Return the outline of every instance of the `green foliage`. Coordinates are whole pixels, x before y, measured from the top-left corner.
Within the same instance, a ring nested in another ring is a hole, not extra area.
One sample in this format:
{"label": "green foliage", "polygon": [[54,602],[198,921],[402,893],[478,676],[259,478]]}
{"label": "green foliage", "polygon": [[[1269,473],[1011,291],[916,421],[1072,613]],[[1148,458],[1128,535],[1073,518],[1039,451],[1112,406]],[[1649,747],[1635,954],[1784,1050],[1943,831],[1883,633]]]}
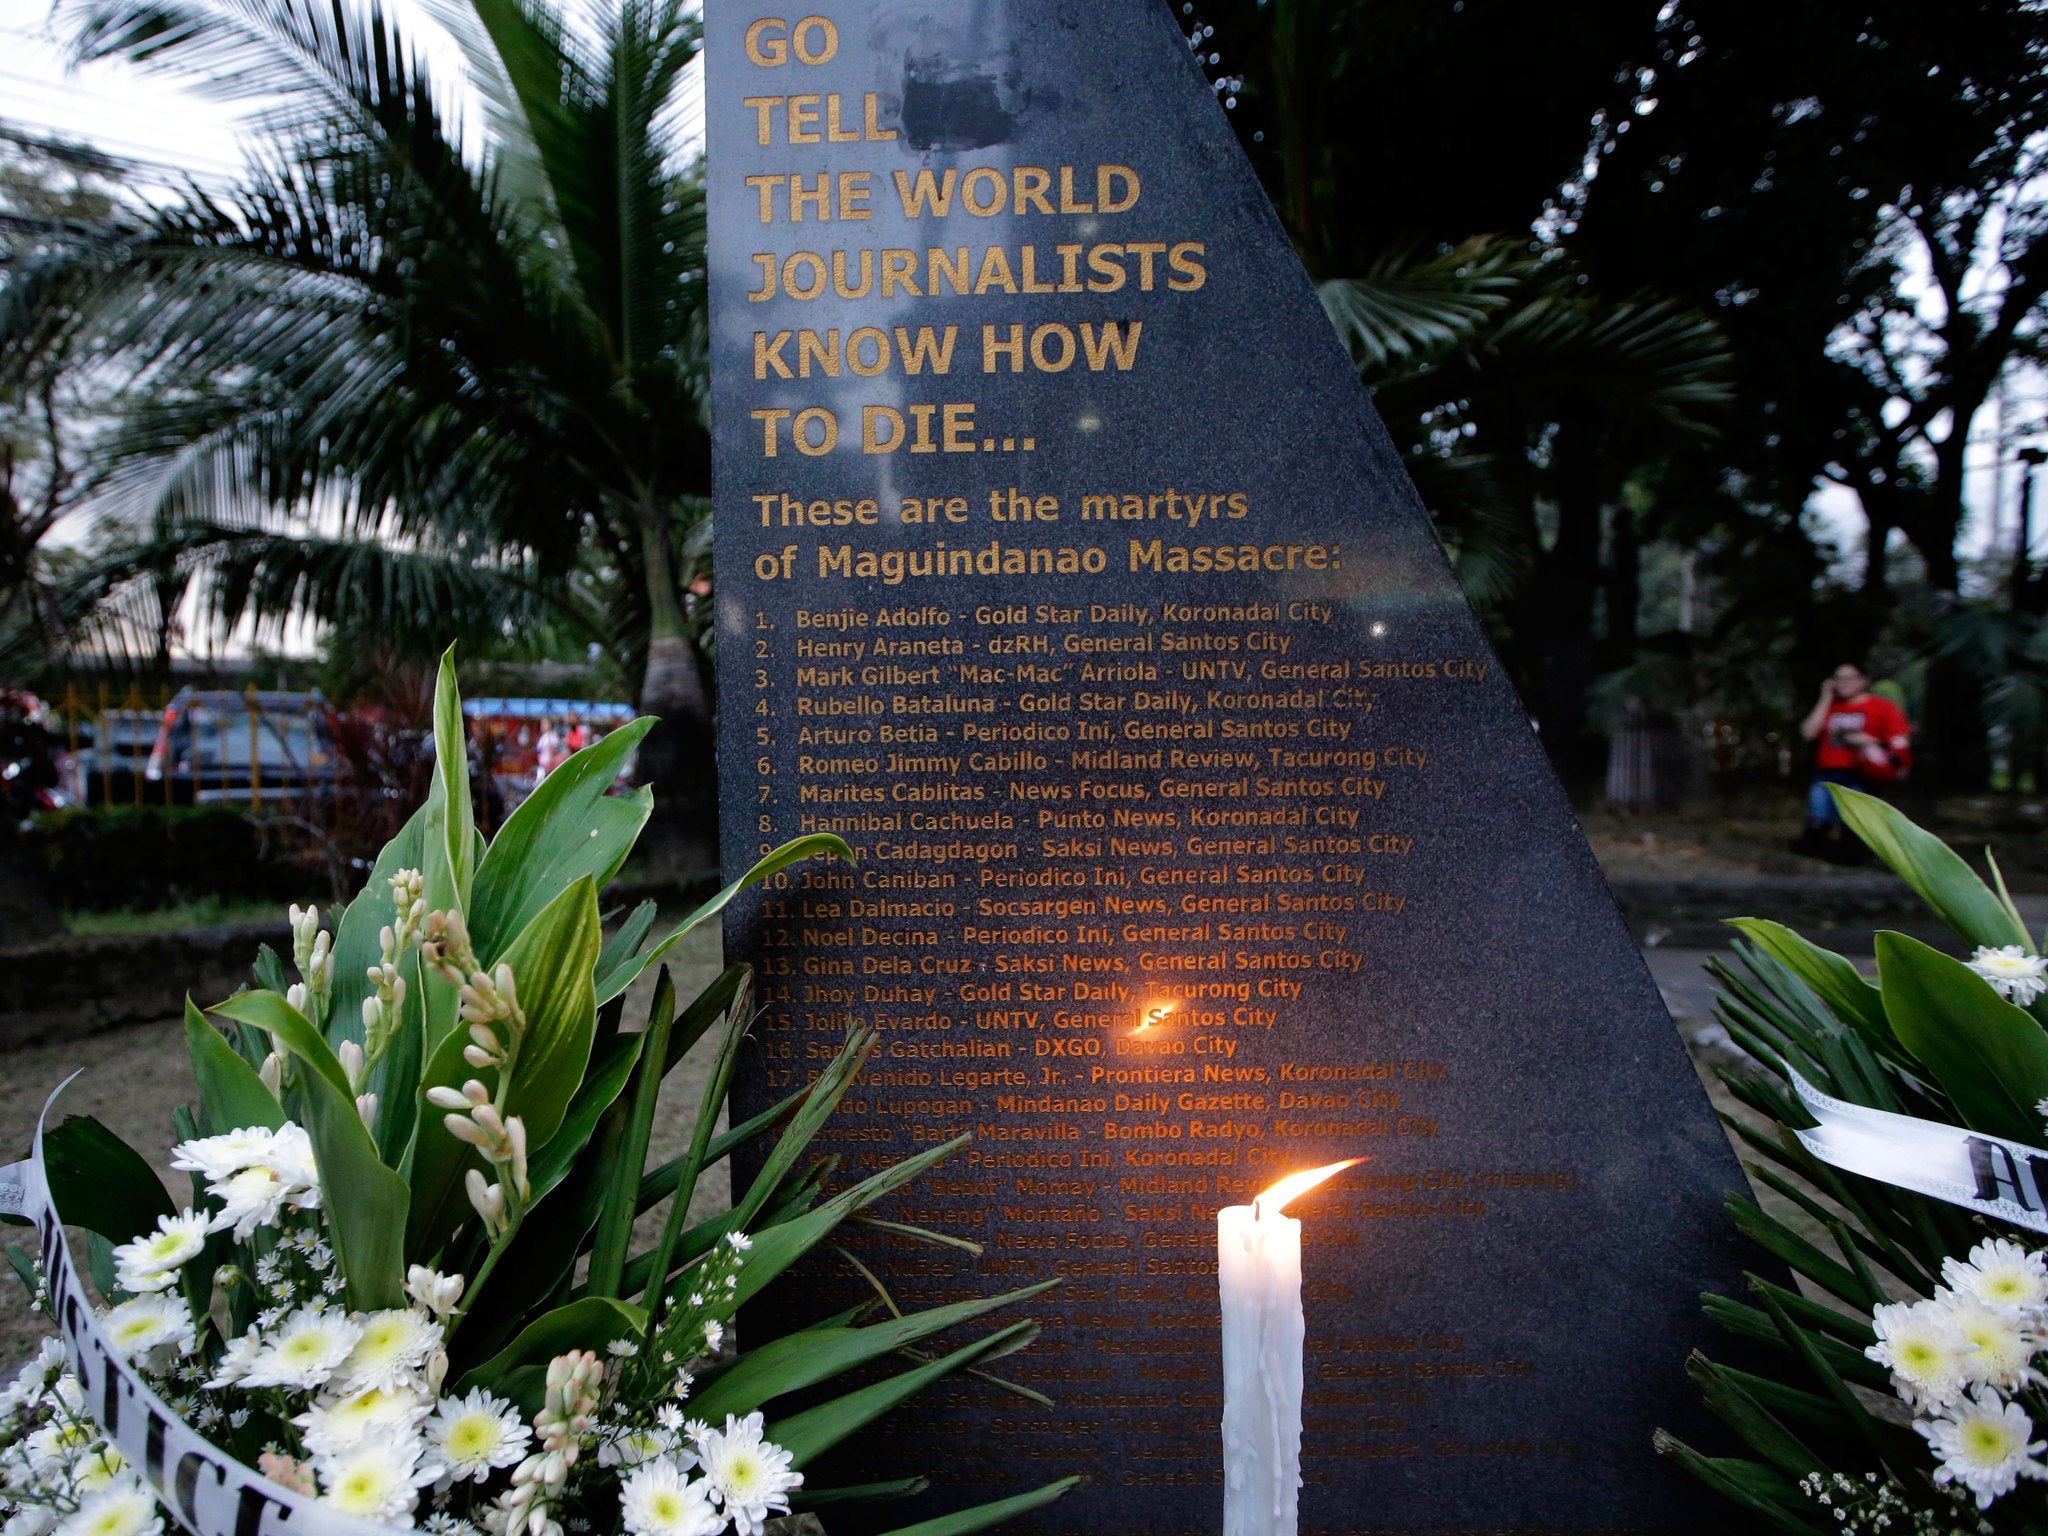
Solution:
{"label": "green foliage", "polygon": [[[1708,1295],[1706,1314],[1747,1349],[1741,1370],[1697,1354],[1687,1366],[1707,1405],[1742,1444],[1743,1457],[1711,1457],[1660,1431],[1657,1450],[1773,1530],[1811,1536],[1837,1525],[1799,1480],[1843,1472],[1946,1519],[1957,1513],[1948,1493],[1935,1488],[1927,1442],[1877,1405],[1893,1399],[1888,1372],[1863,1352],[1875,1342],[1871,1310],[1887,1301],[1933,1294],[1943,1266],[1997,1226],[1943,1202],[1826,1165],[1807,1152],[1793,1132],[1812,1123],[1789,1088],[1791,1070],[1843,1101],[2037,1143],[2042,1135],[2035,1101],[2048,1096],[2048,1035],[2033,1014],[2006,1001],[1966,965],[1899,933],[1879,933],[1875,987],[1850,962],[1775,924],[1741,918],[1734,962],[1709,964],[1722,990],[1716,1016],[1759,1066],[1720,1077],[1750,1115],[1722,1117],[1746,1154],[1745,1169],[1770,1197],[1768,1206],[1731,1197],[1730,1212],[1740,1232],[1798,1276],[1807,1294],[1753,1273],[1746,1299]],[[1844,795],[1844,814],[1870,845],[1967,943],[2034,945],[2003,899],[1937,839],[1870,797]],[[2017,1511],[1998,1505],[1989,1518],[2002,1531]]]}
{"label": "green foliage", "polygon": [[[832,1189],[838,1159],[814,1155],[811,1142],[865,1066],[877,1036],[861,1027],[813,1081],[755,1120],[717,1132],[752,1016],[746,967],[732,966],[684,1006],[663,970],[643,1030],[621,1030],[625,987],[746,886],[809,858],[847,856],[839,839],[815,836],[776,851],[658,940],[644,911],[604,942],[598,884],[620,868],[648,809],[645,795],[609,797],[622,750],[615,737],[572,758],[489,846],[480,846],[467,805],[460,704],[451,663],[443,667],[435,708],[438,763],[449,767],[339,921],[335,963],[363,971],[385,959],[379,931],[394,924],[394,972],[407,982],[401,1006],[391,988],[318,978],[309,934],[296,934],[291,960],[266,950],[256,966],[259,985],[212,1006],[225,1034],[195,1006],[184,1021],[201,1100],[178,1119],[182,1137],[291,1120],[307,1129],[320,1175],[322,1209],[351,1308],[404,1306],[407,1265],[420,1264],[467,1280],[447,1337],[453,1382],[490,1387],[531,1411],[539,1405],[549,1362],[566,1351],[628,1344],[635,1369],[669,1372],[703,1352],[706,1335],[869,1207],[960,1150],[964,1137]],[[1033,1322],[985,1328],[987,1316],[1040,1296],[1052,1283],[864,1325],[861,1310],[715,1363],[705,1401],[722,1412],[787,1409],[775,1430],[800,1463],[857,1433],[933,1383],[964,1369],[1040,1402],[982,1369],[1036,1336]],[[112,1245],[136,1237],[173,1208],[144,1159],[89,1119],[70,1119],[46,1138],[52,1184],[66,1218],[90,1230],[93,1274],[112,1287]],[[670,1164],[647,1165],[664,1080],[694,1044],[709,1039],[717,1055],[687,1150]],[[760,1137],[769,1139],[754,1181],[735,1188],[732,1209],[692,1222],[690,1204],[704,1170]],[[969,1532],[1063,1494],[1069,1479],[919,1528]],[[400,922],[390,879],[404,869],[423,876],[425,915]],[[660,1239],[631,1253],[635,1218],[667,1201]],[[247,1269],[258,1250],[216,1233],[208,1250]],[[450,1123],[481,1136],[487,1109],[506,1126],[506,1145],[456,1136]],[[919,1491],[916,1480],[836,1493],[878,1499]],[[238,1329],[251,1302],[232,1286],[221,1300]],[[349,1029],[369,998],[377,1029]],[[853,1391],[832,1387],[849,1372],[863,1373]],[[911,1238],[959,1242],[900,1226]]]}
{"label": "green foliage", "polygon": [[243,807],[117,805],[38,813],[20,838],[23,852],[41,872],[53,903],[67,910],[85,912],[146,910],[204,899],[233,903],[301,900],[320,883],[267,844],[260,824]]}
{"label": "green foliage", "polygon": [[91,1116],[71,1116],[43,1135],[44,1168],[53,1203],[65,1223],[83,1228],[116,1244],[153,1229],[158,1217],[176,1212],[150,1165],[108,1128]]}

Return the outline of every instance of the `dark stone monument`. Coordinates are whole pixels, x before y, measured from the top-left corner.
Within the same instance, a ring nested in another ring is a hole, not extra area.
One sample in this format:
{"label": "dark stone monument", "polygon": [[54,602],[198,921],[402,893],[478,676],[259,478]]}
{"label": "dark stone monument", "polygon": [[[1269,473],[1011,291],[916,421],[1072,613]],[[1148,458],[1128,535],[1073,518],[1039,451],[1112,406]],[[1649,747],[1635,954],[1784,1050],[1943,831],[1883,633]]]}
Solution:
{"label": "dark stone monument", "polygon": [[[1056,1404],[1046,1411],[967,1378],[902,1416],[904,1465],[945,1479],[896,1524],[1086,1470],[1094,1481],[1029,1524],[1091,1534],[1213,1532],[1221,1523],[1215,1214],[1288,1172],[1358,1154],[1372,1159],[1304,1201],[1307,1339],[1303,1532],[1696,1528],[1705,1500],[1650,1453],[1652,1427],[1693,1421],[1682,1365],[1703,1290],[1737,1269],[1719,1202],[1737,1167],[1515,695],[1171,12],[1156,0],[819,0],[813,12],[719,3],[707,15],[723,841],[728,872],[803,831],[838,831],[860,851],[858,867],[809,865],[735,908],[728,949],[761,966],[762,1050],[740,1088],[747,1113],[815,1073],[853,1019],[876,1025],[882,1047],[823,1142],[851,1178],[967,1130],[974,1145],[891,1206],[896,1217],[980,1243],[980,1258],[867,1228],[848,1245],[903,1304],[925,1306],[1061,1275],[1038,1346],[1000,1367]],[[770,1332],[870,1294],[851,1267],[827,1255],[742,1320]],[[871,1460],[811,1479],[858,1484],[898,1469]]]}

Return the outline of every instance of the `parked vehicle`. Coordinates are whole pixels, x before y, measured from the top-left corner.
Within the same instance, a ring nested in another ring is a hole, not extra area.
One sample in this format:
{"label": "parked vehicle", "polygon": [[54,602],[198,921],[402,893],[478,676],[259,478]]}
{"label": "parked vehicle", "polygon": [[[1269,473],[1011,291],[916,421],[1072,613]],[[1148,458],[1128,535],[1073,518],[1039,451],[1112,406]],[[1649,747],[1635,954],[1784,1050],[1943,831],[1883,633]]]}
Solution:
{"label": "parked vehicle", "polygon": [[169,781],[168,799],[176,803],[326,797],[334,793],[335,767],[327,705],[319,692],[181,690],[165,709],[146,768],[149,781]]}
{"label": "parked vehicle", "polygon": [[[75,803],[88,805],[133,803],[143,798],[147,767],[161,723],[160,712],[146,709],[109,709],[90,716],[77,727],[78,746],[67,763],[66,792]],[[161,788],[153,794],[161,800]]]}

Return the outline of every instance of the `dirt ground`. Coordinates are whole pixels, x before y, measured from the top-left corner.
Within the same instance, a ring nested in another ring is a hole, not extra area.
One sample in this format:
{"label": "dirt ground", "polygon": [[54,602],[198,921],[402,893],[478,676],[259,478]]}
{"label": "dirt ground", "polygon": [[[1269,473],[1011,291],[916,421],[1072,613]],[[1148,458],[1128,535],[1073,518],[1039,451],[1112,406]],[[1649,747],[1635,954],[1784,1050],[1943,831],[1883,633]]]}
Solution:
{"label": "dirt ground", "polygon": [[[48,1096],[73,1070],[86,1069],[59,1102],[58,1115],[89,1114],[98,1118],[156,1166],[181,1204],[191,1196],[186,1176],[168,1170],[172,1107],[195,1099],[196,1086],[187,1061],[181,1021],[171,1020],[100,1035],[84,1041],[0,1053],[0,1164],[27,1155],[37,1119]],[[648,1157],[654,1164],[677,1155],[687,1145],[717,1042],[708,1035],[665,1081]],[[0,1274],[0,1381],[35,1348],[35,1341],[51,1331],[46,1320],[30,1311],[25,1291],[11,1273]],[[679,999],[686,1001],[717,975],[721,963],[716,924],[690,935],[671,962]],[[693,1219],[727,1208],[730,1198],[727,1169],[723,1164],[707,1172],[692,1203]],[[654,989],[651,976],[629,992],[624,1022],[629,1030],[643,1021]],[[0,1242],[35,1250],[34,1234],[26,1228],[0,1227]],[[658,1232],[657,1213],[651,1213],[636,1236],[635,1249],[649,1246]]]}

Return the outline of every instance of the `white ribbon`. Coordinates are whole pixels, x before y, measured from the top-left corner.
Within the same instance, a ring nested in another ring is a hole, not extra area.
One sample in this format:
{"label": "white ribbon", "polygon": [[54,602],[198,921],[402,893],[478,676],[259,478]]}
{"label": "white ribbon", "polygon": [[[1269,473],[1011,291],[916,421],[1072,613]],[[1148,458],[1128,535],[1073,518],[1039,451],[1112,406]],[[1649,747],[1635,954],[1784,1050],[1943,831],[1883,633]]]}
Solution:
{"label": "white ribbon", "polygon": [[348,1515],[281,1486],[212,1446],[179,1418],[134,1369],[106,1344],[90,1298],[74,1266],[43,1167],[43,1123],[69,1078],[46,1101],[29,1160],[0,1167],[0,1214],[27,1217],[39,1231],[50,1309],[93,1418],[125,1459],[157,1493],[162,1503],[193,1536],[387,1536],[392,1528]]}
{"label": "white ribbon", "polygon": [[1795,1134],[1810,1153],[1833,1166],[1951,1203],[2038,1232],[2048,1231],[2048,1151],[1955,1126],[1850,1104],[1824,1094],[1787,1067],[1797,1097],[1820,1124]]}

